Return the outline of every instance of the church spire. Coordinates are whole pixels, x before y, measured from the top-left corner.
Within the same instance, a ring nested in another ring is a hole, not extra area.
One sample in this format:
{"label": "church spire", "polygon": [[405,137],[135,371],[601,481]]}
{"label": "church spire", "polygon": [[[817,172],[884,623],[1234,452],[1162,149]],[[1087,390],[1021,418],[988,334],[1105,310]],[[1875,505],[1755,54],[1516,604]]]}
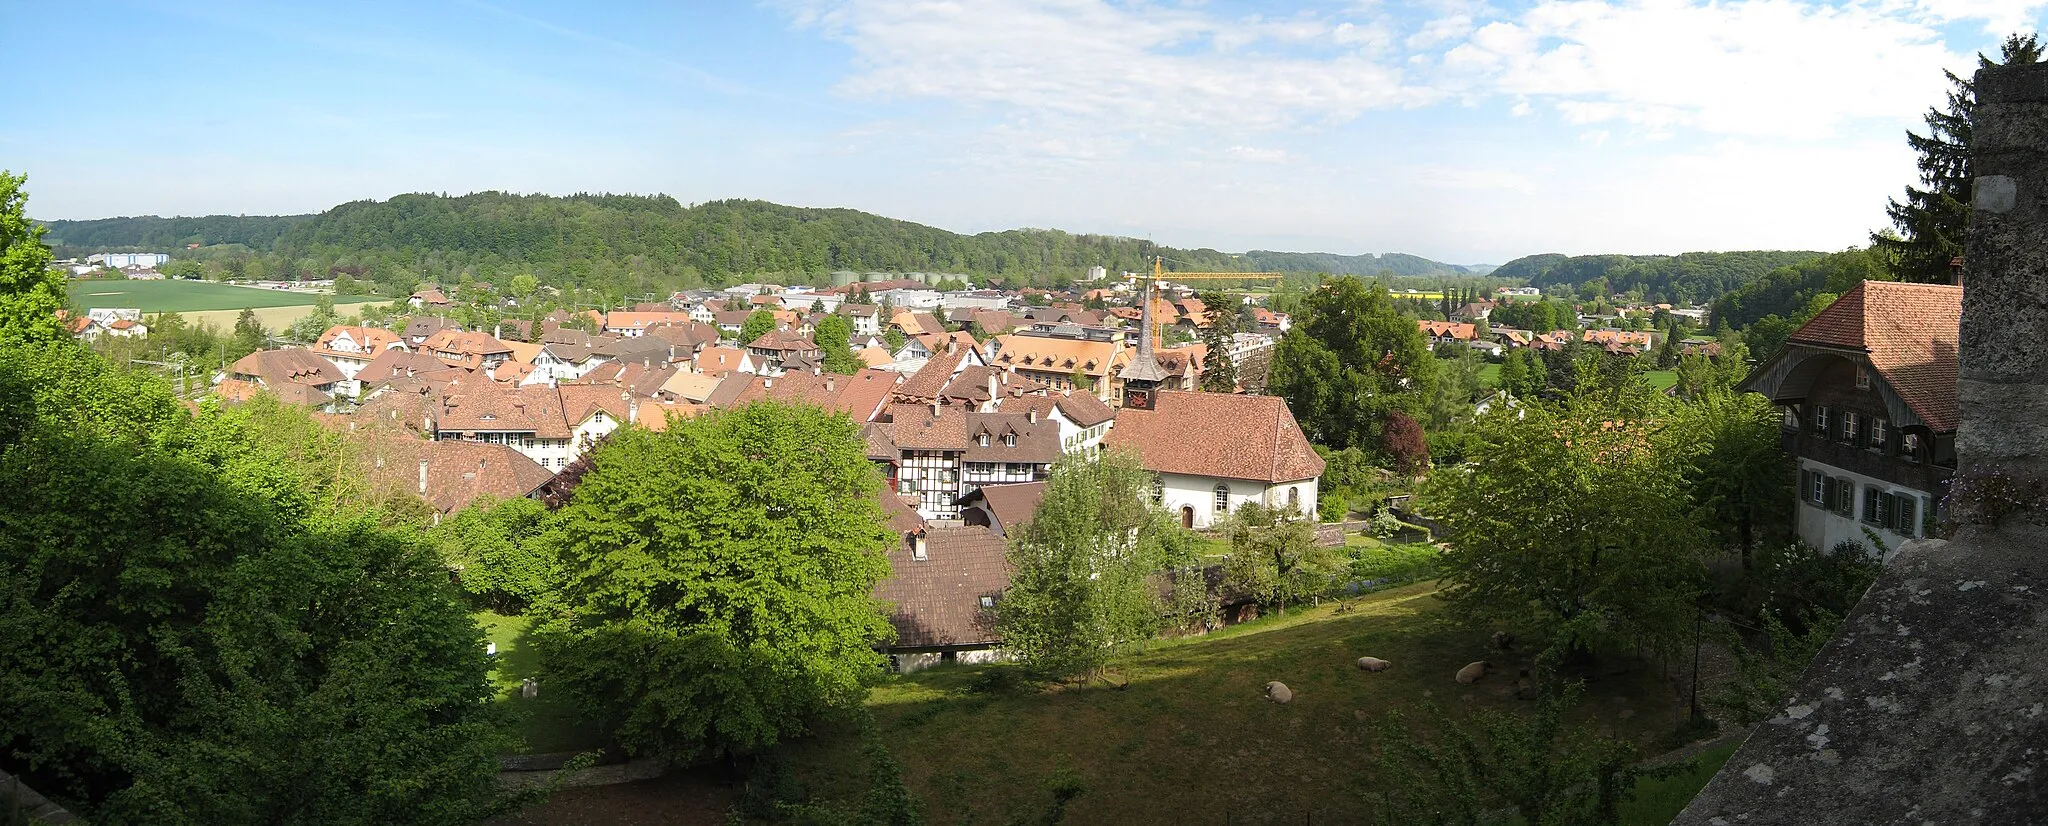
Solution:
{"label": "church spire", "polygon": [[1136,355],[1118,374],[1124,385],[1123,406],[1140,409],[1152,409],[1155,391],[1159,384],[1171,375],[1155,358],[1152,345],[1153,327],[1153,289],[1156,277],[1146,280],[1141,295],[1141,317],[1140,338]]}

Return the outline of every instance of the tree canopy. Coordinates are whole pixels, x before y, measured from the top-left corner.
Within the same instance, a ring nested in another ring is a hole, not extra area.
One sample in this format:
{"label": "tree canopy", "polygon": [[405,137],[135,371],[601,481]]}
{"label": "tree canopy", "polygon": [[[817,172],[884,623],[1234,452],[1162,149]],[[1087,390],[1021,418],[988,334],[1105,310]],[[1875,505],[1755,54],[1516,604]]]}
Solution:
{"label": "tree canopy", "polygon": [[673,423],[666,433],[624,427],[590,453],[591,465],[558,517],[549,541],[560,550],[567,618],[543,636],[544,661],[563,689],[635,752],[681,760],[701,754],[749,753],[803,731],[818,715],[859,701],[865,676],[880,672],[881,659],[875,648],[892,630],[871,594],[888,569],[885,553],[891,542],[878,494],[880,482],[852,420],[811,407],[762,402]]}
{"label": "tree canopy", "polygon": [[1311,441],[1337,449],[1354,446],[1377,447],[1386,415],[1395,409],[1417,417],[1434,387],[1435,360],[1414,320],[1396,311],[1386,290],[1350,276],[1334,278],[1308,295],[1292,328],[1277,345],[1268,377],[1268,390],[1284,398]]}
{"label": "tree canopy", "polygon": [[482,634],[448,586],[446,573],[413,533],[387,527],[336,471],[330,435],[293,408],[185,412],[158,379],[113,370],[90,352],[67,343],[0,348],[0,467],[11,481],[0,490],[0,747],[9,771],[96,821],[112,823],[469,823],[495,807],[498,734],[488,718]]}
{"label": "tree canopy", "polygon": [[1511,411],[1497,410],[1475,422],[1472,435],[1480,444],[1464,465],[1432,474],[1421,495],[1425,509],[1448,525],[1445,597],[1474,616],[1538,621],[1558,627],[1572,648],[1589,649],[1624,640],[1666,645],[1690,614],[1703,572],[1701,558],[1710,546],[1685,487],[1684,464],[1673,459],[1654,420],[1587,393],[1558,404],[1528,401]]}
{"label": "tree canopy", "polygon": [[996,625],[1007,647],[1032,668],[1057,678],[1093,675],[1130,643],[1148,638],[1159,625],[1162,606],[1149,578],[1175,562],[1166,538],[1174,528],[1163,512],[1149,507],[1152,476],[1128,452],[1107,451],[1095,462],[1070,452],[1054,464],[1036,514],[1014,535],[1008,556],[1015,572],[996,608]]}
{"label": "tree canopy", "polygon": [[53,341],[68,335],[56,313],[66,306],[67,296],[64,277],[60,272],[50,269],[51,252],[43,242],[44,228],[31,224],[25,216],[27,194],[21,189],[27,177],[0,170],[0,346]]}

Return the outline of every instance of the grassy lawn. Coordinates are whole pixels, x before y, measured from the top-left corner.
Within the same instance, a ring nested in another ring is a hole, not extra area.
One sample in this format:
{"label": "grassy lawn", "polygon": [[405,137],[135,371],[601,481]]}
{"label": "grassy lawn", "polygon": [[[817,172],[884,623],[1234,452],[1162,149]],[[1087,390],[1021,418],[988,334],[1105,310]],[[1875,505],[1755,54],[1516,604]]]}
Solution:
{"label": "grassy lawn", "polygon": [[[563,694],[546,690],[545,679],[539,668],[538,656],[526,643],[527,617],[503,615],[486,611],[472,615],[485,631],[486,639],[497,644],[497,654],[491,675],[498,692],[496,700],[520,742],[517,750],[523,753],[545,753],[587,750],[602,746],[604,738],[597,728],[581,720]],[[527,676],[542,680],[543,689],[537,698],[527,699],[520,696],[521,683]]]}
{"label": "grassy lawn", "polygon": [[1621,807],[1621,823],[1625,826],[1665,826],[1698,794],[1741,743],[1733,742],[1707,750],[1697,756],[1695,769],[1680,776],[1658,780],[1641,780],[1637,786],[1637,797]]}
{"label": "grassy lawn", "polygon": [[[1378,722],[1391,710],[1433,701],[1457,715],[1482,707],[1526,709],[1513,695],[1514,677],[1535,652],[1489,653],[1486,630],[1455,624],[1434,594],[1433,582],[1373,593],[1344,607],[1329,601],[1200,637],[1156,642],[1111,675],[1128,687],[1094,686],[1021,694],[980,694],[971,683],[986,667],[942,667],[885,680],[869,697],[884,741],[903,766],[907,783],[938,822],[998,823],[1045,808],[1047,780],[1062,771],[1076,772],[1088,790],[1069,806],[1067,823],[1200,822],[1358,822],[1366,819]],[[1640,670],[1591,683],[1578,714],[1601,729],[1645,744],[1675,727],[1684,710],[1673,692],[1652,674]],[[857,739],[842,730],[792,745],[791,767],[815,792],[843,799],[859,790]],[[1502,669],[1496,676],[1471,686],[1454,683],[1456,668],[1486,658]],[[1296,691],[1294,703],[1279,706],[1264,699],[1262,685],[1277,678]],[[1364,654],[1388,659],[1394,668],[1379,674],[1360,672],[1353,661]]]}
{"label": "grassy lawn", "polygon": [[[72,304],[82,308],[137,308],[146,313],[178,312],[182,313],[210,310],[237,310],[245,308],[312,306],[319,295],[205,282],[171,279],[159,281],[103,280],[73,281],[69,283],[69,296]],[[335,298],[337,305],[366,302],[379,299],[360,296]]]}

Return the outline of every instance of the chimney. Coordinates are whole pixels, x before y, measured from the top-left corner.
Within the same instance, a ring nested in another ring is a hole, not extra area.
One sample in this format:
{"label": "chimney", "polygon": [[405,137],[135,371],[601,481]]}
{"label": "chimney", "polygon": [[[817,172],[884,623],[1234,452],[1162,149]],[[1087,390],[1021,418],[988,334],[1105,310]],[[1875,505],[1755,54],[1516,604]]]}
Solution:
{"label": "chimney", "polygon": [[834,377],[830,376],[826,376],[825,381],[825,388],[826,392],[834,392],[836,387],[836,382]]}
{"label": "chimney", "polygon": [[1038,414],[1036,408],[1035,407],[1027,408],[1026,415],[1027,423],[1036,424]]}
{"label": "chimney", "polygon": [[957,353],[957,341],[949,336],[947,340],[946,353],[949,355],[953,355]]}
{"label": "chimney", "polygon": [[423,457],[418,464],[418,494],[423,497],[427,495],[429,461]]}
{"label": "chimney", "polygon": [[936,420],[940,415],[940,403],[936,398],[929,403],[931,417]]}
{"label": "chimney", "polygon": [[988,377],[988,392],[991,402],[998,400],[1002,396],[999,389],[998,374],[994,371],[990,371]]}
{"label": "chimney", "polygon": [[917,561],[926,561],[928,558],[928,548],[926,536],[922,533],[917,533],[913,540],[913,559]]}

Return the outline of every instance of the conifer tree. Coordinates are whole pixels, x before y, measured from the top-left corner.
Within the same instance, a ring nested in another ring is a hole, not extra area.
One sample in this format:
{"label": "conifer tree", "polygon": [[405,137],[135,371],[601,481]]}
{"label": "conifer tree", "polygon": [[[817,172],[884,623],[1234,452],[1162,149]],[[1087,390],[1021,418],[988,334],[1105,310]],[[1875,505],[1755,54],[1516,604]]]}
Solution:
{"label": "conifer tree", "polygon": [[[1944,72],[1954,89],[1948,93],[1946,109],[1930,108],[1924,119],[1929,131],[1925,136],[1908,131],[1907,141],[1917,154],[1922,187],[1907,186],[1905,201],[1891,200],[1886,211],[1896,230],[1872,233],[1871,244],[1887,254],[1893,275],[1901,280],[1928,283],[1949,283],[1951,261],[1962,254],[1972,198],[1972,175],[1969,169],[1972,111],[1975,105],[1974,80]],[[2042,49],[2034,34],[2007,36],[1997,62],[1979,53],[1979,67],[2036,63],[2042,59]]]}

